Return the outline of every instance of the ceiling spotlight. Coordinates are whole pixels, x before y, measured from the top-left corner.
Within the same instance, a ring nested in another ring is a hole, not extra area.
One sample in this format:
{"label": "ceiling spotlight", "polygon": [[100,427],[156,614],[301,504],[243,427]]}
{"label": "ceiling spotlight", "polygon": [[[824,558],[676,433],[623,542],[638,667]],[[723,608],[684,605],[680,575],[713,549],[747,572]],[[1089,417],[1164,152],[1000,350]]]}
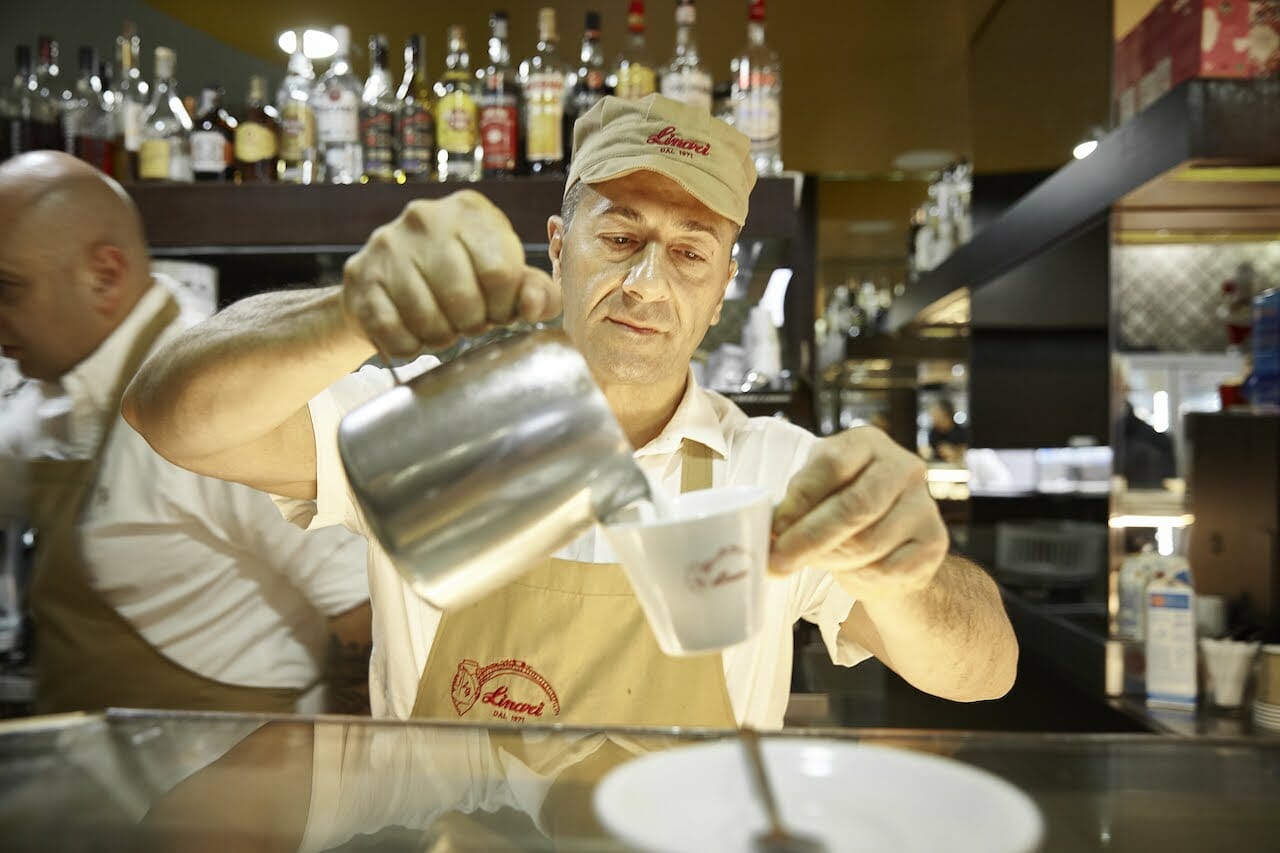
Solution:
{"label": "ceiling spotlight", "polygon": [[[328,31],[315,29],[307,29],[303,34],[303,51],[305,56],[310,59],[323,59],[331,57],[337,52],[337,41]],[[278,45],[284,53],[292,55],[296,49],[296,30],[286,30],[278,35]]]}
{"label": "ceiling spotlight", "polygon": [[1095,139],[1087,139],[1078,143],[1073,150],[1073,157],[1078,160],[1084,159],[1090,155],[1096,150],[1099,142]]}

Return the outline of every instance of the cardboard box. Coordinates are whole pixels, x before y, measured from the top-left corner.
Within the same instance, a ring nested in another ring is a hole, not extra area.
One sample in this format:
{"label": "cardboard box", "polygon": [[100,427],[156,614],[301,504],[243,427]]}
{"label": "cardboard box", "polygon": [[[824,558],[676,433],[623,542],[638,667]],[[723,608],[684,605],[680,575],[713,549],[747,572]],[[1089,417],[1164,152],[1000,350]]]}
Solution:
{"label": "cardboard box", "polygon": [[1117,45],[1115,61],[1117,111],[1121,120],[1151,105],[1169,90],[1191,78],[1253,78],[1280,73],[1280,0],[1164,0]]}

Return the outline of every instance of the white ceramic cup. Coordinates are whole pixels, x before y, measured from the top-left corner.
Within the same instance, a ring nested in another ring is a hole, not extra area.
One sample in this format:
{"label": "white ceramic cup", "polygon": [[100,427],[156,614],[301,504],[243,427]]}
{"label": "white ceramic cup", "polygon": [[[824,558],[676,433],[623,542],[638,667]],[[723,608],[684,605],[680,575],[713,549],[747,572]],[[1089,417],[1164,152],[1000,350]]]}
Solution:
{"label": "white ceramic cup", "polygon": [[685,493],[671,499],[671,516],[656,520],[642,520],[638,511],[630,511],[603,529],[629,578],[662,652],[672,656],[687,656],[714,652],[745,641],[761,629],[772,512],[771,496],[765,489],[753,486],[732,486]]}

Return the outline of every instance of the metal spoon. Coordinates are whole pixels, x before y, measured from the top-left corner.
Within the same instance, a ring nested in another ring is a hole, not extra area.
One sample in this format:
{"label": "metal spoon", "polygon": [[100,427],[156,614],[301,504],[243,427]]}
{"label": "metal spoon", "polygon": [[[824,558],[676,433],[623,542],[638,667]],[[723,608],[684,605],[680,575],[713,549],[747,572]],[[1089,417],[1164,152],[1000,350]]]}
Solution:
{"label": "metal spoon", "polygon": [[826,846],[817,838],[788,831],[782,823],[766,772],[759,744],[759,734],[753,729],[744,727],[739,731],[748,757],[757,796],[765,808],[770,824],[769,830],[756,836],[753,840],[754,849],[759,853],[824,853]]}

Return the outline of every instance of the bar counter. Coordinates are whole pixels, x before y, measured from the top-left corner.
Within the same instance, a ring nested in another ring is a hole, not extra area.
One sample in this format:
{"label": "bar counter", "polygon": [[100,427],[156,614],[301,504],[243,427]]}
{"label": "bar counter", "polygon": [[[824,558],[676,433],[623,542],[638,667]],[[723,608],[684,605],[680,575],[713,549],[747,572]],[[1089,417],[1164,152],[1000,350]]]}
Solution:
{"label": "bar counter", "polygon": [[[0,839],[5,850],[223,850],[630,850],[599,825],[592,804],[597,787],[610,771],[639,755],[734,737],[734,731],[489,727],[329,718],[270,718],[253,716],[113,711],[106,714],[35,718],[0,725]],[[805,745],[878,746],[934,754],[995,775],[1025,793],[1042,813],[1044,831],[1040,851],[1280,851],[1280,742],[1237,738],[1174,738],[1144,735],[1036,735],[893,730],[803,729],[763,737],[766,755],[775,737],[803,738]],[[871,850],[852,838],[838,849]],[[914,790],[903,789],[902,803],[913,803]],[[855,806],[858,790],[839,793]],[[919,821],[937,819],[922,809]]]}

